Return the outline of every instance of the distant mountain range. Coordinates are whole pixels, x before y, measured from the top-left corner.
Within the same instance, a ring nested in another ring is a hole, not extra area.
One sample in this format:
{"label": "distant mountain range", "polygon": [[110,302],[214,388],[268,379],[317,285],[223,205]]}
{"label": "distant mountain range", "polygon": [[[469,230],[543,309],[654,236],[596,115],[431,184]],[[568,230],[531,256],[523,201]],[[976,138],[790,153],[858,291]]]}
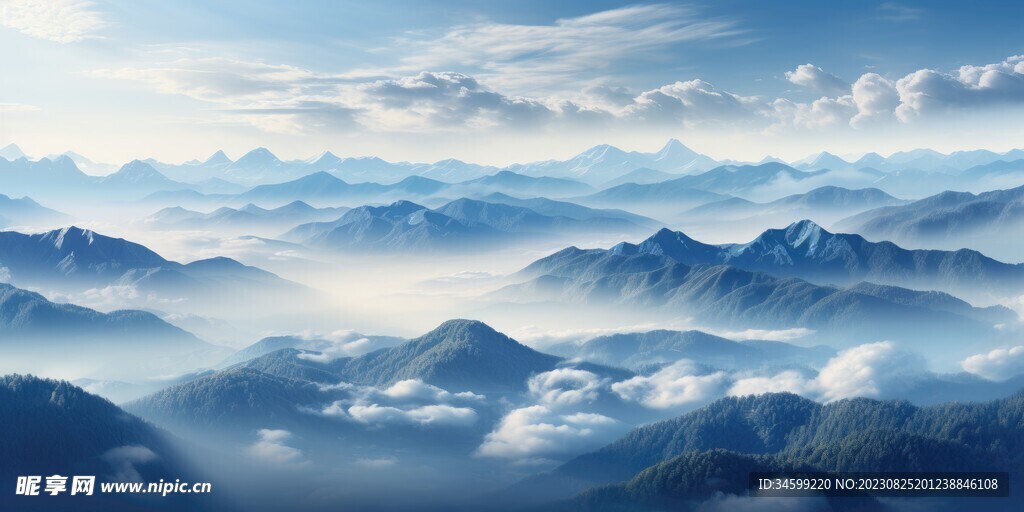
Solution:
{"label": "distant mountain range", "polygon": [[327,352],[336,347],[342,346],[339,352],[344,355],[360,355],[384,348],[392,347],[408,341],[403,338],[388,336],[369,336],[352,332],[345,334],[344,340],[330,340],[321,338],[293,336],[273,336],[264,338],[253,344],[238,351],[219,363],[216,367],[221,368],[237,365],[274,352],[285,349],[298,349],[306,351]]}
{"label": "distant mountain range", "polygon": [[583,360],[598,364],[624,367],[637,371],[685,359],[715,368],[734,369],[759,368],[768,365],[800,365],[821,366],[837,352],[827,346],[802,347],[777,341],[735,341],[699,331],[680,331],[656,330],[647,332],[623,333],[597,337],[580,344],[573,342],[561,343],[548,348],[546,352],[567,358]]}
{"label": "distant mountain range", "polygon": [[[677,213],[731,195],[765,202],[824,186],[879,189],[901,197],[916,197],[945,190],[983,191],[996,187],[1017,186],[1024,182],[1024,149],[998,154],[986,151],[962,152],[947,155],[921,150],[884,158],[872,153],[853,163],[827,153],[789,165],[769,157],[756,164],[715,161],[672,139],[656,153],[627,152],[608,145],[596,146],[568,160],[514,164],[502,168],[465,163],[451,158],[432,164],[392,163],[376,158],[340,158],[328,152],[309,160],[283,161],[264,148],[256,148],[234,162],[220,150],[206,160],[176,165],[151,160],[134,160],[110,175],[94,176],[81,172],[79,164],[94,173],[107,168],[72,152],[31,161],[14,145],[4,148],[8,158],[0,158],[0,184],[7,193],[30,195],[44,201],[73,197],[74,192],[88,189],[90,200],[147,198],[170,207],[239,206],[250,202],[269,208],[299,200],[323,206],[356,205],[361,203],[479,196],[497,192],[519,197],[580,198],[583,204],[606,207],[664,203],[680,198],[675,204]],[[720,196],[697,195],[695,190]]]}
{"label": "distant mountain range", "polygon": [[336,206],[340,204],[355,205],[370,202],[391,202],[401,200],[413,200],[431,197],[442,198],[473,197],[495,193],[499,193],[526,198],[541,195],[557,198],[594,192],[592,188],[579,182],[549,177],[532,177],[505,171],[472,180],[451,184],[420,176],[410,176],[390,185],[373,182],[350,183],[324,171],[318,171],[290,181],[256,186],[246,192],[235,194],[203,194],[194,190],[169,189],[149,195],[145,201],[164,204],[201,206],[208,205],[253,203],[265,206],[280,206],[296,201],[302,201],[317,205]]}
{"label": "distant mountain range", "polygon": [[[1003,307],[975,308],[960,300],[940,292],[924,292],[865,283],[847,288],[817,285],[795,278],[785,278],[741,269],[731,265],[681,263],[654,242],[664,237],[681,241],[677,245],[664,244],[665,248],[678,250],[676,257],[713,260],[723,253],[722,247],[693,244],[666,230],[658,233],[647,245],[621,244],[609,250],[568,248],[533,263],[516,275],[523,283],[509,286],[491,294],[491,300],[540,303],[593,303],[635,308],[653,314],[660,312],[691,315],[709,324],[737,328],[781,328],[804,327],[819,330],[821,334],[840,343],[865,337],[889,336],[911,343],[919,343],[927,330],[931,346],[962,350],[955,342],[958,336],[992,337],[994,324],[1017,322],[1014,314]],[[809,235],[793,237],[795,247],[822,233],[809,224],[794,227],[791,233]],[[777,262],[786,263],[787,248],[780,246]]]}
{"label": "distant mountain range", "polygon": [[859,235],[831,233],[810,220],[802,220],[782,229],[767,230],[750,242],[739,244],[709,245],[694,240],[683,233],[663,229],[639,244],[622,243],[610,249],[614,253],[629,256],[648,254],[667,257],[685,265],[714,265],[725,264],[752,271],[765,272],[776,276],[801,278],[815,283],[848,286],[864,281],[928,290],[941,290],[956,294],[991,293],[1013,293],[1024,287],[1024,265],[1002,263],[971,250],[945,251],[904,249],[890,242],[869,242]]}
{"label": "distant mountain range", "polygon": [[699,206],[682,213],[682,217],[686,218],[692,222],[753,221],[792,222],[811,217],[820,223],[829,223],[854,214],[881,207],[902,205],[910,202],[898,199],[876,188],[860,189],[854,190],[832,186],[823,186],[801,194],[795,194],[765,203],[758,203],[735,197]]}
{"label": "distant mountain range", "polygon": [[237,298],[239,292],[260,296],[274,293],[277,297],[307,293],[304,287],[257,268],[246,266],[232,259],[220,257],[183,264],[167,260],[144,246],[123,239],[113,238],[72,226],[58,230],[32,235],[15,232],[0,232],[0,264],[6,271],[9,282],[22,286],[45,287],[70,292],[109,286],[132,287],[142,294],[152,294],[171,299],[186,297],[194,302],[217,301],[226,296]]}
{"label": "distant mountain range", "polygon": [[953,174],[969,168],[986,165],[1001,161],[1007,162],[1024,158],[1024,150],[1016,149],[1003,153],[998,153],[986,150],[958,151],[946,155],[927,148],[893,153],[887,158],[875,153],[868,153],[857,160],[852,162],[827,152],[822,152],[792,163],[794,167],[803,170],[813,170],[822,169],[841,170],[871,168],[883,171],[915,170]]}
{"label": "distant mountain range", "polygon": [[104,176],[93,176],[83,173],[69,156],[61,155],[52,160],[47,157],[34,162],[23,158],[12,161],[0,158],[0,185],[7,194],[28,195],[51,201],[57,199],[94,200],[92,201],[115,199],[128,200],[137,199],[157,191],[192,189],[193,185],[171,180],[146,163],[136,160],[122,166],[117,172]]}
{"label": "distant mountain range", "polygon": [[[635,429],[617,441],[597,451],[577,457],[552,472],[525,480],[502,495],[508,499],[525,496],[557,500],[592,487],[581,495],[544,510],[637,510],[672,509],[711,498],[717,493],[746,496],[747,472],[779,470],[858,471],[1005,471],[1024,463],[1024,449],[1017,426],[1024,420],[1024,392],[986,403],[953,403],[917,408],[904,401],[883,402],[866,399],[842,400],[823,405],[787,393],[724,398],[689,414]],[[1019,482],[1022,476],[1011,473],[1011,478]]]}
{"label": "distant mountain range", "polygon": [[247,233],[270,234],[277,234],[303,223],[324,221],[336,218],[346,212],[349,208],[315,208],[301,201],[295,201],[286,205],[272,209],[264,209],[250,203],[238,209],[222,207],[207,214],[178,207],[165,208],[144,219],[145,225],[168,229],[199,229],[212,230],[223,229]]}
{"label": "distant mountain range", "polygon": [[4,360],[0,365],[7,371],[37,367],[44,352],[46,363],[55,367],[73,367],[76,374],[125,378],[151,377],[153,372],[164,374],[185,371],[212,364],[230,353],[227,349],[205,343],[189,333],[169,324],[150,313],[133,310],[121,310],[105,313],[74,305],[53,303],[39,294],[17,288],[8,284],[0,284],[0,345],[4,350]]}
{"label": "distant mountain range", "polygon": [[611,212],[604,216],[604,212],[546,200],[534,201],[540,208],[554,213],[563,212],[574,216],[545,215],[527,207],[498,202],[488,202],[462,198],[432,210],[412,202],[402,201],[386,206],[363,206],[349,210],[335,221],[309,223],[298,226],[283,235],[284,239],[318,247],[355,250],[396,251],[416,249],[447,250],[480,250],[507,247],[506,243],[559,234],[596,232],[617,233],[637,232],[644,229],[623,212]]}
{"label": "distant mountain range", "polygon": [[[1021,237],[1013,235],[1024,233],[1024,186],[1005,190],[996,190],[975,195],[967,192],[946,192],[904,205],[879,208],[850,217],[839,222],[836,226],[860,233],[869,238],[897,240],[904,243],[934,247],[962,247],[968,243],[1000,249],[1003,244],[1011,244]],[[1011,245],[1005,253],[1009,256],[1017,246]]]}
{"label": "distant mountain range", "polygon": [[26,197],[16,199],[0,194],[0,227],[23,226],[48,226],[69,221],[69,216],[60,212],[47,208]]}

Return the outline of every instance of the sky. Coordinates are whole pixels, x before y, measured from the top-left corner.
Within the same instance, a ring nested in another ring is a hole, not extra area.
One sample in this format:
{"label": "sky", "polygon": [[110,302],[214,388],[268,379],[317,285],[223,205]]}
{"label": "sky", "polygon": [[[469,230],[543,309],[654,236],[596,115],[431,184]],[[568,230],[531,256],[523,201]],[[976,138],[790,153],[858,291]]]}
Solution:
{"label": "sky", "polygon": [[170,162],[205,158],[220,148],[235,158],[260,145],[286,159],[308,158],[328,149],[341,157],[373,155],[394,161],[434,161],[450,157],[495,165],[569,157],[601,142],[640,152],[657,150],[670,137],[717,159],[759,160],[767,155],[793,160],[824,150],[845,155],[929,147],[945,152],[982,148],[1004,151],[1024,145],[1024,2],[737,1],[648,3],[593,1],[306,1],[298,2],[240,1],[0,0],[0,50],[5,78],[0,79],[0,146],[13,142],[35,157],[72,150],[97,161],[120,163],[147,156]]}

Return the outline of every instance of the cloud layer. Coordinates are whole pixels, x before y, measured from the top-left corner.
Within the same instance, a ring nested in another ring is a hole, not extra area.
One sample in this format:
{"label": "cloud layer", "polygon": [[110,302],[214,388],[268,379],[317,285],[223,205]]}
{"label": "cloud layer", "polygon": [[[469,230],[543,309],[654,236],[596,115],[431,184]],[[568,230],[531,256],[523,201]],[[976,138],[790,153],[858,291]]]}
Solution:
{"label": "cloud layer", "polygon": [[223,122],[246,122],[265,130],[298,133],[314,130],[346,130],[365,129],[381,132],[450,132],[572,128],[593,129],[614,125],[624,127],[740,127],[747,130],[819,130],[825,128],[864,128],[877,122],[912,123],[921,118],[962,109],[1024,103],[1024,56],[1013,56],[996,64],[963,66],[954,73],[925,68],[894,80],[875,73],[866,73],[850,84],[814,64],[803,64],[784,74],[788,81],[823,95],[811,102],[736,94],[703,80],[684,80],[636,93],[623,88],[591,87],[569,99],[560,93],[531,97],[506,94],[469,74],[450,71],[420,71],[408,75],[369,80],[342,74],[323,74],[293,66],[220,58],[183,58],[157,66],[95,70],[93,76],[141,82],[159,93],[182,95],[217,106]]}
{"label": "cloud layer", "polygon": [[92,2],[76,0],[5,0],[0,3],[0,25],[16,30],[33,37],[63,44],[79,42],[83,40],[97,37],[97,33],[109,24],[103,16],[99,13]]}
{"label": "cloud layer", "polygon": [[987,353],[977,354],[969,357],[962,361],[961,365],[965,371],[975,374],[990,380],[1002,381],[1024,373],[1024,346],[1019,345],[1011,347],[995,349]]}

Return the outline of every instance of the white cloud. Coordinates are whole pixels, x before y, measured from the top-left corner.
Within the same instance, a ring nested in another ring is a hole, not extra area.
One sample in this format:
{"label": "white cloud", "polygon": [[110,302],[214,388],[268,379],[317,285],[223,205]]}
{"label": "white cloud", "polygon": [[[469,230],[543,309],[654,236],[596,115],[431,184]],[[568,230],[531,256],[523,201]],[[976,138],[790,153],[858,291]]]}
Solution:
{"label": "white cloud", "polygon": [[461,73],[424,71],[416,75],[396,79],[380,80],[359,86],[357,90],[361,93],[364,110],[363,116],[370,119],[374,125],[387,125],[406,130],[457,128],[489,128],[497,126],[525,127],[545,124],[559,113],[540,101],[522,97],[506,96],[485,88],[474,78]]}
{"label": "white cloud", "polygon": [[503,418],[496,429],[487,435],[476,453],[480,456],[527,460],[539,458],[543,459],[577,453],[589,449],[595,448],[604,444],[622,431],[624,426],[612,418],[598,414],[583,413],[567,414],[558,414],[542,404],[513,410]]}
{"label": "white cloud", "polygon": [[987,106],[1009,103],[1024,102],[1024,54],[1010,57],[1000,63],[978,66],[969,65],[961,67],[956,75],[929,69],[918,70],[898,80],[896,84],[901,103],[895,111],[900,120],[907,122],[923,115],[946,112],[957,108]]}
{"label": "white cloud", "polygon": [[[828,94],[809,102],[734,93],[702,80],[683,80],[636,93],[604,85],[522,95],[509,93],[518,89],[496,75],[433,70],[428,58],[420,68],[403,69],[401,74],[370,78],[365,75],[315,72],[295,66],[217,57],[196,58],[190,54],[169,62],[141,67],[94,70],[94,76],[141,82],[157,92],[186,96],[215,106],[212,122],[247,123],[267,132],[294,133],[360,130],[385,133],[490,133],[509,131],[603,130],[614,124],[626,128],[742,128],[768,132],[867,129],[872,121],[896,118],[906,123],[926,114],[1012,103],[1024,103],[1024,56],[1014,56],[995,64],[961,67],[955,74],[924,68],[894,81],[872,72],[860,76],[852,86],[812,64],[805,64],[785,74],[791,82]],[[527,60],[534,67],[543,57]],[[577,21],[580,25],[601,24],[597,22]],[[572,50],[575,59],[587,54]]]}
{"label": "white cloud", "polygon": [[961,365],[965,371],[975,374],[990,380],[1000,381],[1009,379],[1024,372],[1024,346],[1019,345],[1012,347],[995,349],[987,353],[976,354],[963,360]]}
{"label": "white cloud", "polygon": [[834,75],[825,71],[819,67],[809,63],[798,66],[795,70],[785,72],[786,79],[792,83],[812,90],[819,93],[829,95],[844,95],[850,92],[850,85]]}
{"label": "white cloud", "polygon": [[722,124],[755,120],[765,107],[759,98],[741,96],[722,90],[703,80],[677,81],[659,88],[643,92],[636,97],[631,105],[622,110],[620,117],[630,120],[656,124],[685,124],[692,127],[708,124]]}
{"label": "white cloud", "polygon": [[246,452],[251,456],[269,463],[282,466],[296,465],[302,463],[303,451],[285,444],[293,437],[290,431],[278,429],[262,429],[257,432],[258,440],[247,448]]}
{"label": "white cloud", "polygon": [[811,379],[796,371],[785,371],[773,376],[750,376],[738,375],[726,394],[736,395],[761,394],[771,392],[792,392],[820,401],[827,402],[854,397],[866,397],[873,398],[895,396],[910,383],[927,374],[926,362],[918,355],[899,350],[893,343],[886,341],[860,345],[843,351],[833,358]]}
{"label": "white cloud", "polygon": [[[393,424],[412,424],[426,426],[469,426],[477,422],[477,414],[472,408],[460,407],[455,407],[447,405],[430,405],[404,409],[394,407],[372,404],[368,405],[354,405],[348,408],[347,415],[356,421],[361,423],[382,425]],[[337,409],[333,409],[336,413],[341,412]]]}
{"label": "white cloud", "polygon": [[342,383],[324,387],[324,391],[347,392],[350,397],[335,401],[321,410],[321,414],[364,424],[381,425],[465,426],[473,425],[479,417],[473,408],[449,405],[450,402],[474,402],[485,400],[484,396],[469,392],[453,393],[438,387],[413,379],[398,382],[385,389]]}
{"label": "white cloud", "polygon": [[429,401],[446,402],[454,399],[471,400],[481,400],[485,398],[484,396],[470,392],[462,392],[453,394],[439,387],[428,384],[418,379],[410,379],[398,382],[382,391],[382,394],[390,398],[398,400],[421,401]]}
{"label": "white cloud", "polygon": [[324,335],[308,334],[309,339],[296,347],[298,348],[315,352],[303,352],[297,356],[301,359],[322,362],[327,362],[344,357],[356,357],[391,345],[389,337],[371,338],[350,330],[341,330]]}
{"label": "white cloud", "polygon": [[893,392],[909,379],[925,373],[926,369],[925,361],[920,356],[899,350],[892,342],[886,341],[861,345],[841,352],[827,363],[815,380],[814,384],[824,402],[857,396],[866,397],[879,397],[884,391]]}
{"label": "white cloud", "polygon": [[606,382],[597,375],[592,372],[570,368],[561,368],[533,376],[528,383],[529,392],[543,405],[555,408],[595,401],[599,395]]}
{"label": "white cloud", "polygon": [[788,392],[803,395],[808,395],[810,391],[807,378],[799,372],[790,370],[771,376],[745,377],[737,379],[727,391],[727,395],[734,396],[757,395],[768,393]]}
{"label": "white cloud", "polygon": [[97,37],[96,33],[109,24],[104,16],[96,10],[93,2],[74,0],[3,0],[0,4],[0,25],[19,31],[27,35],[64,44],[77,42]]}
{"label": "white cloud", "polygon": [[612,384],[612,390],[623,399],[638,402],[648,407],[662,409],[702,402],[721,396],[727,385],[729,377],[726,372],[704,373],[689,360],[680,360],[649,376],[639,376]]}
{"label": "white cloud", "polygon": [[18,103],[0,103],[0,113],[16,113],[33,112],[41,110],[38,106]]}
{"label": "white cloud", "polygon": [[857,108],[857,113],[850,121],[851,125],[857,127],[862,126],[872,120],[879,119],[891,118],[899,104],[899,96],[894,83],[875,73],[868,73],[861,76],[852,86],[852,92],[853,100]]}
{"label": "white cloud", "polygon": [[798,103],[785,99],[776,99],[772,105],[777,122],[773,128],[785,127],[803,129],[817,129],[840,126],[847,124],[857,111],[853,97],[849,94],[835,98],[823,97],[809,103]]}
{"label": "white cloud", "polygon": [[159,456],[147,447],[139,445],[125,445],[108,450],[100,457],[112,466],[114,471],[113,480],[121,482],[141,482],[142,478],[135,466],[157,460]]}
{"label": "white cloud", "polygon": [[655,58],[670,51],[674,45],[689,42],[728,39],[743,33],[735,21],[722,18],[706,19],[695,8],[665,4],[649,4],[623,7],[572,18],[559,19],[552,24],[527,25],[484,22],[452,27],[439,37],[407,37],[397,41],[397,46],[409,54],[402,59],[401,73],[415,70],[444,68],[475,69],[491,83],[520,93],[554,87],[563,88],[595,73],[602,73],[621,62],[634,61],[640,56]]}
{"label": "white cloud", "polygon": [[773,330],[757,329],[748,329],[741,331],[726,331],[711,329],[706,329],[705,331],[712,334],[734,340],[756,340],[779,341],[788,341],[805,337],[815,333],[815,330],[804,328],[792,328],[788,329]]}

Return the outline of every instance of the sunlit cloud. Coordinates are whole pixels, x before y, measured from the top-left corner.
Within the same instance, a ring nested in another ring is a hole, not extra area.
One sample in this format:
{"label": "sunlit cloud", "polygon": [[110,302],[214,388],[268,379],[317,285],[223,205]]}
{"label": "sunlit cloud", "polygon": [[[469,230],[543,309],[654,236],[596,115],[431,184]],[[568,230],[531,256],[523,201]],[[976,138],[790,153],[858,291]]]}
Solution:
{"label": "sunlit cloud", "polygon": [[74,0],[3,0],[0,4],[0,26],[13,29],[33,37],[63,44],[79,42],[83,40],[97,38],[99,31],[109,25],[104,15],[97,10],[93,2]]}

